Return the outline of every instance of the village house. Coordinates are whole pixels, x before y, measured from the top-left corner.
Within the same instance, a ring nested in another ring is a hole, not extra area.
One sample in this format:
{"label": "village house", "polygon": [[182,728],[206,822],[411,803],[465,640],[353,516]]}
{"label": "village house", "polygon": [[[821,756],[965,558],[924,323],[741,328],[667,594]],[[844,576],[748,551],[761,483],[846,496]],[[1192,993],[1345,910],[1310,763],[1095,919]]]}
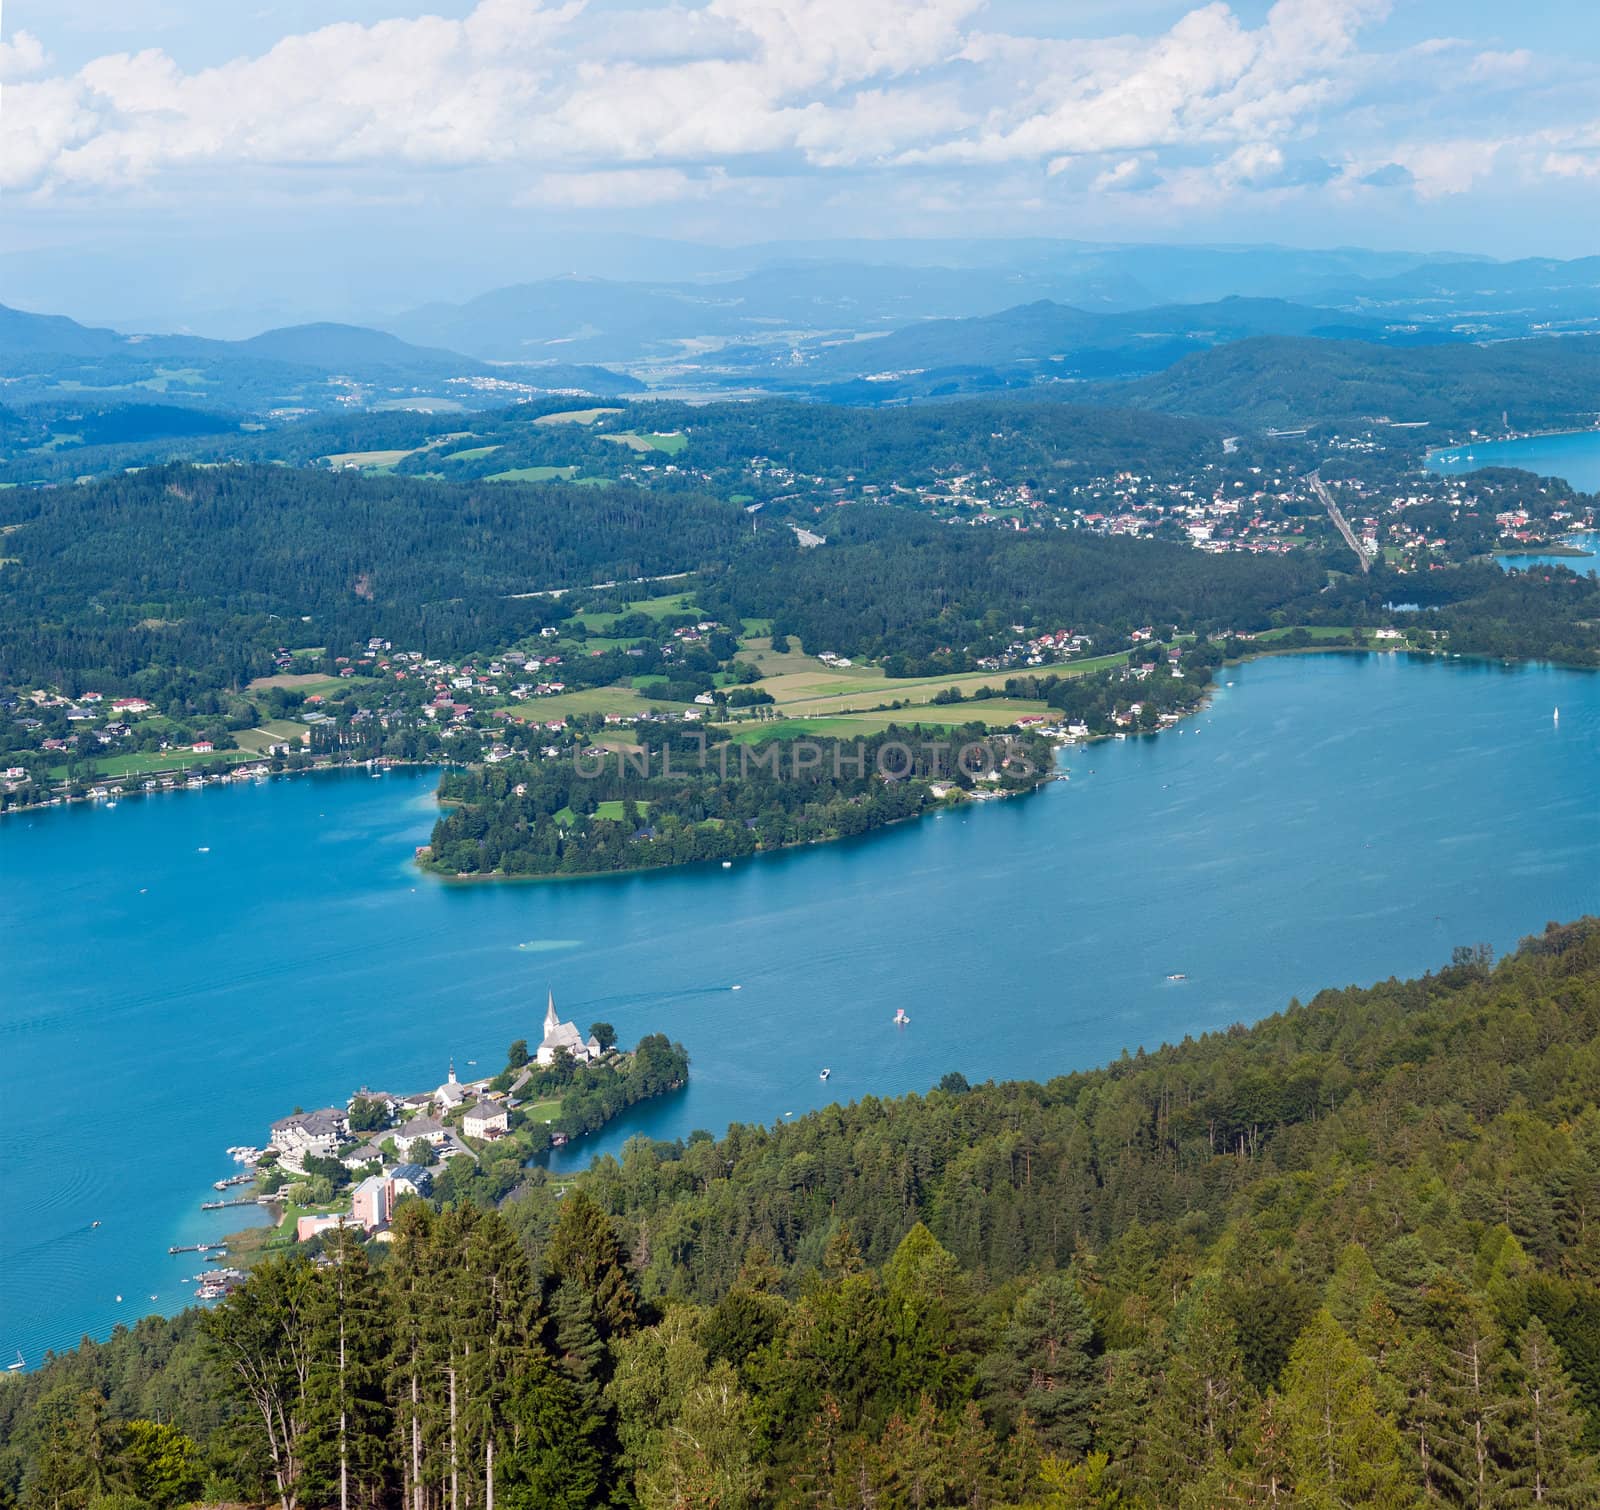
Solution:
{"label": "village house", "polygon": [[393,1199],[397,1202],[403,1195],[424,1196],[431,1194],[433,1183],[432,1174],[424,1167],[413,1163],[401,1163],[390,1171],[389,1180],[393,1190]]}
{"label": "village house", "polygon": [[462,1131],[468,1138],[493,1139],[505,1135],[509,1130],[508,1114],[505,1107],[491,1102],[481,1101],[467,1108],[462,1119]]}
{"label": "village house", "polygon": [[425,1144],[437,1148],[447,1140],[448,1132],[443,1124],[431,1118],[425,1116],[411,1120],[395,1130],[391,1135],[397,1151],[406,1159],[410,1159],[417,1148]]}

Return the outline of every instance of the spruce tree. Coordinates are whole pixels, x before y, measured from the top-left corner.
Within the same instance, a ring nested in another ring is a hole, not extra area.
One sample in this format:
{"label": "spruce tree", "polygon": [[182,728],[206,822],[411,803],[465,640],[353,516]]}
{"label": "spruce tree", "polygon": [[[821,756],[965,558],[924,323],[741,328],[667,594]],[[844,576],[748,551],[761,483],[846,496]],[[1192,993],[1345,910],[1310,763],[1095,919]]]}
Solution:
{"label": "spruce tree", "polygon": [[1583,1422],[1575,1391],[1546,1326],[1535,1316],[1524,1327],[1519,1346],[1514,1391],[1507,1422],[1507,1454],[1511,1504],[1548,1505],[1554,1510],[1574,1510],[1600,1504],[1600,1468],[1581,1445]]}
{"label": "spruce tree", "polygon": [[637,1323],[637,1301],[619,1242],[606,1214],[582,1189],[569,1192],[560,1202],[560,1212],[543,1257],[547,1281],[555,1288],[571,1283],[588,1298],[589,1320],[602,1340],[626,1333]]}
{"label": "spruce tree", "polygon": [[397,1209],[392,1226],[394,1240],[384,1276],[392,1331],[388,1394],[394,1406],[394,1427],[400,1476],[405,1487],[401,1502],[410,1510],[425,1510],[425,1486],[436,1481],[435,1464],[443,1411],[441,1357],[443,1340],[438,1291],[440,1265],[435,1240],[436,1219],[430,1207],[420,1201],[405,1201]]}
{"label": "spruce tree", "polygon": [[495,1460],[506,1431],[506,1405],[514,1379],[527,1362],[534,1344],[535,1291],[525,1253],[498,1211],[480,1215],[467,1230],[456,1273],[458,1326],[456,1340],[460,1348],[466,1436],[471,1445],[475,1479],[483,1484],[485,1510],[494,1510],[496,1481]]}
{"label": "spruce tree", "polygon": [[907,1404],[926,1394],[942,1409],[971,1393],[975,1333],[970,1285],[952,1254],[943,1248],[920,1221],[911,1228],[884,1269],[884,1314],[889,1356],[886,1362],[886,1382],[897,1403]]}

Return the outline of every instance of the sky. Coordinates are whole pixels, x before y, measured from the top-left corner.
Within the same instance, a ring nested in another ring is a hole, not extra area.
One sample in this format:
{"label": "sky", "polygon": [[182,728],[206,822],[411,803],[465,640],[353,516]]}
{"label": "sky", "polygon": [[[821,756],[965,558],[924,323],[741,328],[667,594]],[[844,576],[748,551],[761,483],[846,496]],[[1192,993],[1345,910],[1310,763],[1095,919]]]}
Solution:
{"label": "sky", "polygon": [[182,284],[192,305],[254,297],[265,308],[313,282],[327,301],[406,304],[565,268],[648,274],[657,244],[607,238],[662,238],[719,244],[844,237],[1039,236],[1105,241],[1256,242],[1578,256],[1600,247],[1600,6],[1559,0],[1288,0],[1202,4],[1149,0],[424,0],[5,0],[0,35],[0,300],[71,299],[89,314],[171,300]]}

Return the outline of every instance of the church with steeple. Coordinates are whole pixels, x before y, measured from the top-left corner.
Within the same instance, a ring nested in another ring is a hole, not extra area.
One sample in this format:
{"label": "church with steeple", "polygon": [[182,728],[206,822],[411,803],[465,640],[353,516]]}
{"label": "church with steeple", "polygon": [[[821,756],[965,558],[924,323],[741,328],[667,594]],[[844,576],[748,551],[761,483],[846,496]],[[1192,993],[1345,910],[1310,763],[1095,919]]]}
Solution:
{"label": "church with steeple", "polygon": [[536,1061],[542,1067],[547,1067],[553,1062],[558,1048],[566,1048],[576,1062],[586,1063],[598,1060],[602,1054],[601,1045],[592,1032],[586,1040],[573,1022],[563,1022],[559,1020],[554,1003],[552,989],[548,996],[543,1038],[536,1055]]}

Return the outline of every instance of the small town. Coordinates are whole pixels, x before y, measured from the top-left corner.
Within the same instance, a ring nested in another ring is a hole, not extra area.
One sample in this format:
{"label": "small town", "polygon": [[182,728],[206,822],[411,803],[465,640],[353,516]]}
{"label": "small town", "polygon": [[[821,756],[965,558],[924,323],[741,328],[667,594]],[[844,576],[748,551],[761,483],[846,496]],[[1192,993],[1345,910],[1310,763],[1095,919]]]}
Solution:
{"label": "small town", "polygon": [[[586,1030],[560,1017],[550,991],[537,1045],[519,1039],[509,1047],[506,1066],[494,1075],[461,1079],[452,1058],[439,1085],[410,1093],[360,1087],[344,1104],[296,1111],[272,1123],[265,1146],[239,1145],[226,1150],[242,1172],[214,1183],[218,1193],[251,1186],[241,1194],[203,1202],[205,1211],[260,1206],[274,1218],[271,1229],[251,1229],[222,1241],[170,1250],[200,1253],[208,1263],[221,1265],[233,1250],[251,1253],[311,1242],[329,1229],[350,1229],[375,1242],[389,1242],[391,1221],[398,1202],[486,1184],[514,1185],[531,1159],[596,1129],[629,1104],[683,1086],[688,1055],[659,1035],[648,1036],[634,1052],[619,1049],[611,1024],[597,1021]],[[242,1268],[220,1267],[196,1275],[196,1299],[220,1299],[248,1277]]]}

